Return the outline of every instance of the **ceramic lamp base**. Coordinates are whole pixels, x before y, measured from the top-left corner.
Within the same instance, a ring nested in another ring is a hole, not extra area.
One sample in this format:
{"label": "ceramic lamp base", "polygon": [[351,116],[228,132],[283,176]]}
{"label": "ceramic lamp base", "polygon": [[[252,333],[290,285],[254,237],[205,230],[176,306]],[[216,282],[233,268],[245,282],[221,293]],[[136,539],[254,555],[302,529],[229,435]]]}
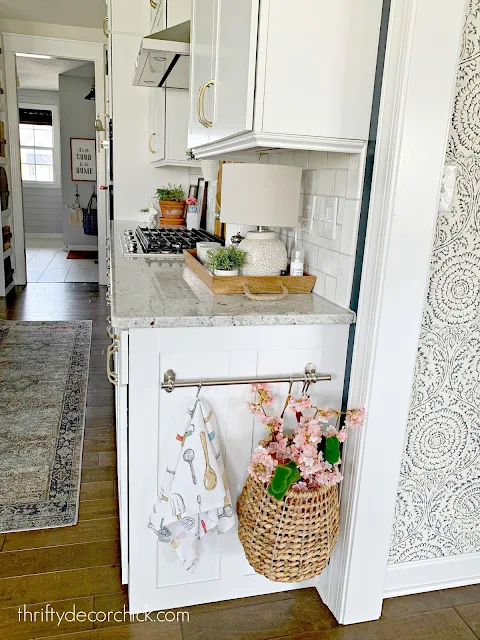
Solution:
{"label": "ceramic lamp base", "polygon": [[260,232],[248,232],[247,237],[240,243],[239,248],[247,253],[247,261],[242,270],[242,274],[248,276],[279,276],[282,271],[287,269],[288,262],[287,251],[285,246],[275,232],[267,231]]}

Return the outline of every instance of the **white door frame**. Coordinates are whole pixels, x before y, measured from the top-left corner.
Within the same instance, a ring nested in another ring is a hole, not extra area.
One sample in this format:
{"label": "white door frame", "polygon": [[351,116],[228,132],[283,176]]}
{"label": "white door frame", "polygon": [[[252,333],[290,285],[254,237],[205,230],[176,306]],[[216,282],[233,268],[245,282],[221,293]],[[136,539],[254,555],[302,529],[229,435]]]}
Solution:
{"label": "white door frame", "polygon": [[[22,186],[20,162],[19,126],[17,84],[15,53],[26,53],[89,61],[94,62],[97,111],[103,113],[105,100],[104,45],[96,43],[54,38],[5,33],[4,38],[8,118],[9,126],[9,143],[11,163],[11,191],[13,224],[15,236],[14,249],[16,284],[26,284],[25,232],[24,227]],[[106,183],[106,160],[105,153],[97,143],[97,179],[98,225],[99,284],[107,285],[106,262],[106,244],[108,229],[106,215],[107,210],[106,191],[99,188]]]}
{"label": "white door frame", "polygon": [[365,427],[350,438],[344,456],[345,479],[342,491],[341,536],[328,567],[319,581],[319,592],[340,623],[348,624],[377,619],[381,613],[391,534],[422,313],[429,274],[430,260],[447,139],[450,125],[463,23],[465,3],[459,0],[392,0],[370,210],[348,406],[366,405],[367,419]]}

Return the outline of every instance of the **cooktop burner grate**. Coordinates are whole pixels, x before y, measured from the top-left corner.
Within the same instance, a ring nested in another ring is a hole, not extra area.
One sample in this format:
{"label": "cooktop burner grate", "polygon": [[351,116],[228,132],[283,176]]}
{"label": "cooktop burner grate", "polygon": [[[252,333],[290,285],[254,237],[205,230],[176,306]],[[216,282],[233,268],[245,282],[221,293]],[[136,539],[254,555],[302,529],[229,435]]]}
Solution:
{"label": "cooktop burner grate", "polygon": [[183,251],[186,249],[195,249],[197,242],[203,241],[224,243],[223,240],[204,230],[168,229],[151,229],[145,226],[138,226],[135,232],[128,229],[124,231],[121,237],[123,253],[125,256],[136,257],[172,257],[183,258]]}

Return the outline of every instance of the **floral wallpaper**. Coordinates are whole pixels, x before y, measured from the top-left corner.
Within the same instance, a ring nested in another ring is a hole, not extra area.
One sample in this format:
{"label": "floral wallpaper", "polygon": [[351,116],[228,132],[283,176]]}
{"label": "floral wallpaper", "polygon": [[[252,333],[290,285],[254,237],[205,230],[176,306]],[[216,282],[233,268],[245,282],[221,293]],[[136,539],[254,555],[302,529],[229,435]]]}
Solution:
{"label": "floral wallpaper", "polygon": [[480,551],[480,169],[480,0],[469,0],[457,77],[457,87],[446,161],[458,166],[453,212],[438,215],[430,272],[430,282],[424,310],[396,509],[390,554],[390,563],[398,563]]}

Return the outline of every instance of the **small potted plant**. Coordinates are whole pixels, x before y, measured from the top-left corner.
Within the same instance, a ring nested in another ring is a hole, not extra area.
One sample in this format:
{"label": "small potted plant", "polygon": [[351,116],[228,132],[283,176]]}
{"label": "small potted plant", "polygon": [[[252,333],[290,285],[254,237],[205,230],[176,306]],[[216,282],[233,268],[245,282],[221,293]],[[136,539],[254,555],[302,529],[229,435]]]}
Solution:
{"label": "small potted plant", "polygon": [[246,252],[232,245],[226,247],[222,247],[214,251],[208,251],[208,257],[209,259],[207,265],[214,274],[216,276],[238,276],[240,270],[245,264],[247,257]]}
{"label": "small potted plant", "polygon": [[184,224],[185,212],[185,195],[181,186],[171,185],[169,182],[168,187],[162,187],[157,190],[156,194],[158,198],[162,216],[161,223],[165,225],[179,225]]}

